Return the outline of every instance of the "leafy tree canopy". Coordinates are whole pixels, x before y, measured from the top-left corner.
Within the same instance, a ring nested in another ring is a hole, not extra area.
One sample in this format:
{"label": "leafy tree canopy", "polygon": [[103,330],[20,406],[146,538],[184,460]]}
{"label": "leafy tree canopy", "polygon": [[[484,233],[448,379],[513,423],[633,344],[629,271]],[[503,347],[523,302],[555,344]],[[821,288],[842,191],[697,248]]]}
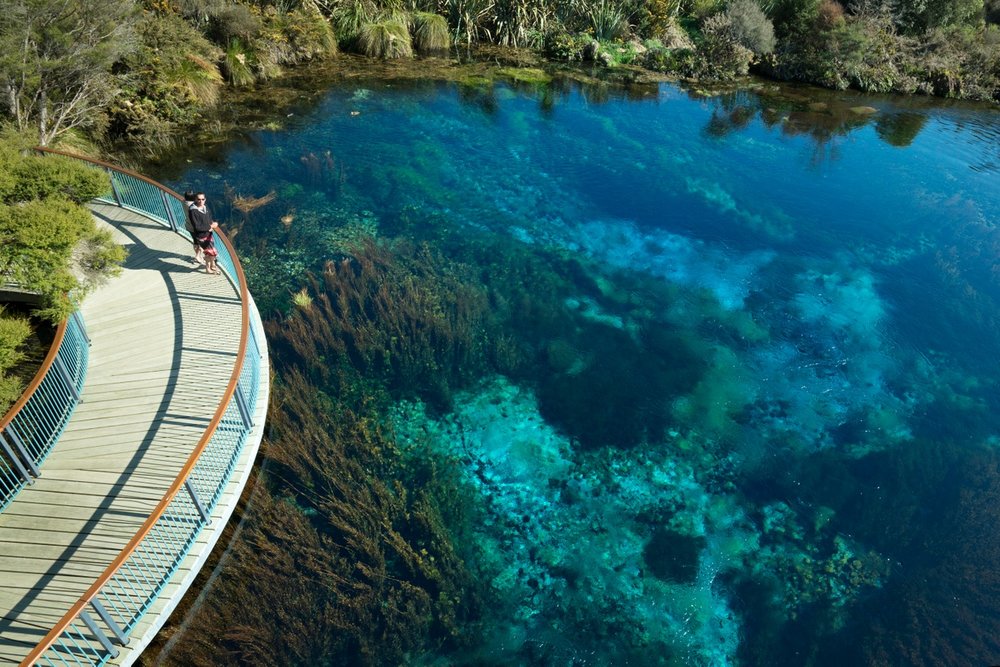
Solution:
{"label": "leafy tree canopy", "polygon": [[36,129],[39,143],[46,145],[61,134],[72,128],[93,124],[116,92],[116,80],[111,74],[112,65],[134,47],[132,16],[135,4],[128,0],[7,0],[3,5],[3,18],[0,27],[0,98],[20,130]]}

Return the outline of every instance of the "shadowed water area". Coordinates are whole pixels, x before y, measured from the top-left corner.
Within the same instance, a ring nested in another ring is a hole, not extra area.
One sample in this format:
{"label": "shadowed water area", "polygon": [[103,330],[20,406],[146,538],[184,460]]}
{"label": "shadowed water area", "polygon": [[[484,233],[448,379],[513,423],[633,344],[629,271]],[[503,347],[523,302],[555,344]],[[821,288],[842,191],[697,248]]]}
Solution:
{"label": "shadowed water area", "polygon": [[235,238],[270,335],[278,378],[262,479],[218,575],[165,654],[167,661],[299,664],[572,665],[986,664],[1000,661],[1000,396],[997,385],[1000,340],[1000,113],[989,108],[763,87],[709,96],[662,83],[619,89],[572,84],[454,83],[372,80],[335,84],[312,108],[288,110],[290,115],[164,177],[177,190],[202,187]]}

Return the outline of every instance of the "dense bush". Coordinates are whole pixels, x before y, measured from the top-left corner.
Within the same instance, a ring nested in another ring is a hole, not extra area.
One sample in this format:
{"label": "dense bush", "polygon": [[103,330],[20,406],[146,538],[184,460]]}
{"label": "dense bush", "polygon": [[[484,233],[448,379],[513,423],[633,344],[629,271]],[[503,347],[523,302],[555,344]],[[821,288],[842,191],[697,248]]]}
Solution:
{"label": "dense bush", "polygon": [[775,42],[774,28],[772,22],[764,13],[756,0],[732,0],[726,11],[731,22],[733,34],[739,43],[757,55],[769,54],[774,50]]}
{"label": "dense bush", "polygon": [[27,319],[22,317],[9,316],[0,306],[0,415],[4,414],[21,394],[24,388],[23,382],[8,372],[24,359],[23,347],[31,333],[31,326]]}
{"label": "dense bush", "polygon": [[982,19],[984,12],[984,0],[899,0],[893,5],[896,20],[906,33],[920,35],[930,30],[950,26],[974,25]]}
{"label": "dense bush", "polygon": [[61,321],[75,309],[74,303],[100,279],[117,271],[125,250],[113,243],[109,234],[98,229],[91,214],[81,203],[109,190],[108,176],[99,170],[59,158],[19,153],[17,146],[21,143],[17,137],[6,135],[0,145],[0,172],[7,174],[0,182],[0,279],[19,285],[23,289],[38,293],[43,301],[37,313],[54,321]]}
{"label": "dense bush", "polygon": [[921,91],[948,97],[959,97],[968,99],[1000,101],[1000,28],[991,25],[983,28],[970,28],[954,27],[931,31],[918,47],[918,57],[912,67],[919,72]]}
{"label": "dense bush", "polygon": [[724,80],[747,75],[754,53],[741,43],[732,17],[724,12],[708,17],[702,24],[702,40],[698,50],[700,58],[697,74],[705,78]]}
{"label": "dense bush", "polygon": [[119,68],[122,72],[123,94],[115,99],[109,107],[110,118],[109,133],[112,138],[153,146],[168,142],[179,126],[196,122],[202,109],[216,104],[223,81],[216,63],[222,52],[179,15],[148,12],[143,15],[136,27],[140,40],[139,47],[120,62]]}

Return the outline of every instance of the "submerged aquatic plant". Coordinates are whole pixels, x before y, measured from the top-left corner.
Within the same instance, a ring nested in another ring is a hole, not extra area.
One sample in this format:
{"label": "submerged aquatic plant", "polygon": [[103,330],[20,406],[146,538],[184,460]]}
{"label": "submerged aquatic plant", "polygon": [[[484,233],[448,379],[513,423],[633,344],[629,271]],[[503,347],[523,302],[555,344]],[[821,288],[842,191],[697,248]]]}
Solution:
{"label": "submerged aquatic plant", "polygon": [[278,333],[274,361],[282,380],[275,384],[274,409],[269,417],[271,433],[263,452],[264,469],[247,501],[246,519],[230,544],[219,576],[205,584],[206,600],[191,612],[192,622],[185,625],[183,639],[157,658],[162,665],[219,664],[232,660],[265,665],[287,664],[290,655],[303,664],[372,665],[401,664],[408,653],[426,645],[455,646],[471,640],[466,629],[479,610],[480,590],[459,556],[446,526],[457,526],[466,503],[429,456],[422,465],[409,468],[400,460],[360,374],[347,372],[339,376],[341,390],[334,395],[307,381],[296,359],[283,356],[288,341]]}

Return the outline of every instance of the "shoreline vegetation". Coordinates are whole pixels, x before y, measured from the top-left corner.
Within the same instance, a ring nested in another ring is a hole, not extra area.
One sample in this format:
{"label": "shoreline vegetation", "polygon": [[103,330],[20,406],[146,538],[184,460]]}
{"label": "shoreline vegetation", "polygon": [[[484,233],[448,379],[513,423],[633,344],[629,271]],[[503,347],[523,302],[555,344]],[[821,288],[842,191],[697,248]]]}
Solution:
{"label": "shoreline vegetation", "polygon": [[10,20],[0,27],[2,107],[8,122],[44,145],[55,144],[89,154],[135,151],[149,155],[181,143],[181,138],[202,128],[227,89],[244,90],[277,78],[290,69],[305,69],[346,52],[385,62],[439,55],[532,64],[514,79],[547,78],[545,71],[567,64],[589,68],[595,76],[627,81],[666,77],[702,85],[738,81],[752,73],[778,81],[808,83],[831,89],[916,94],[997,103],[1000,93],[1000,0],[902,0],[898,2],[817,0],[489,0],[288,0],[281,2],[242,0],[102,0],[92,3],[44,1],[36,3],[9,3]]}

